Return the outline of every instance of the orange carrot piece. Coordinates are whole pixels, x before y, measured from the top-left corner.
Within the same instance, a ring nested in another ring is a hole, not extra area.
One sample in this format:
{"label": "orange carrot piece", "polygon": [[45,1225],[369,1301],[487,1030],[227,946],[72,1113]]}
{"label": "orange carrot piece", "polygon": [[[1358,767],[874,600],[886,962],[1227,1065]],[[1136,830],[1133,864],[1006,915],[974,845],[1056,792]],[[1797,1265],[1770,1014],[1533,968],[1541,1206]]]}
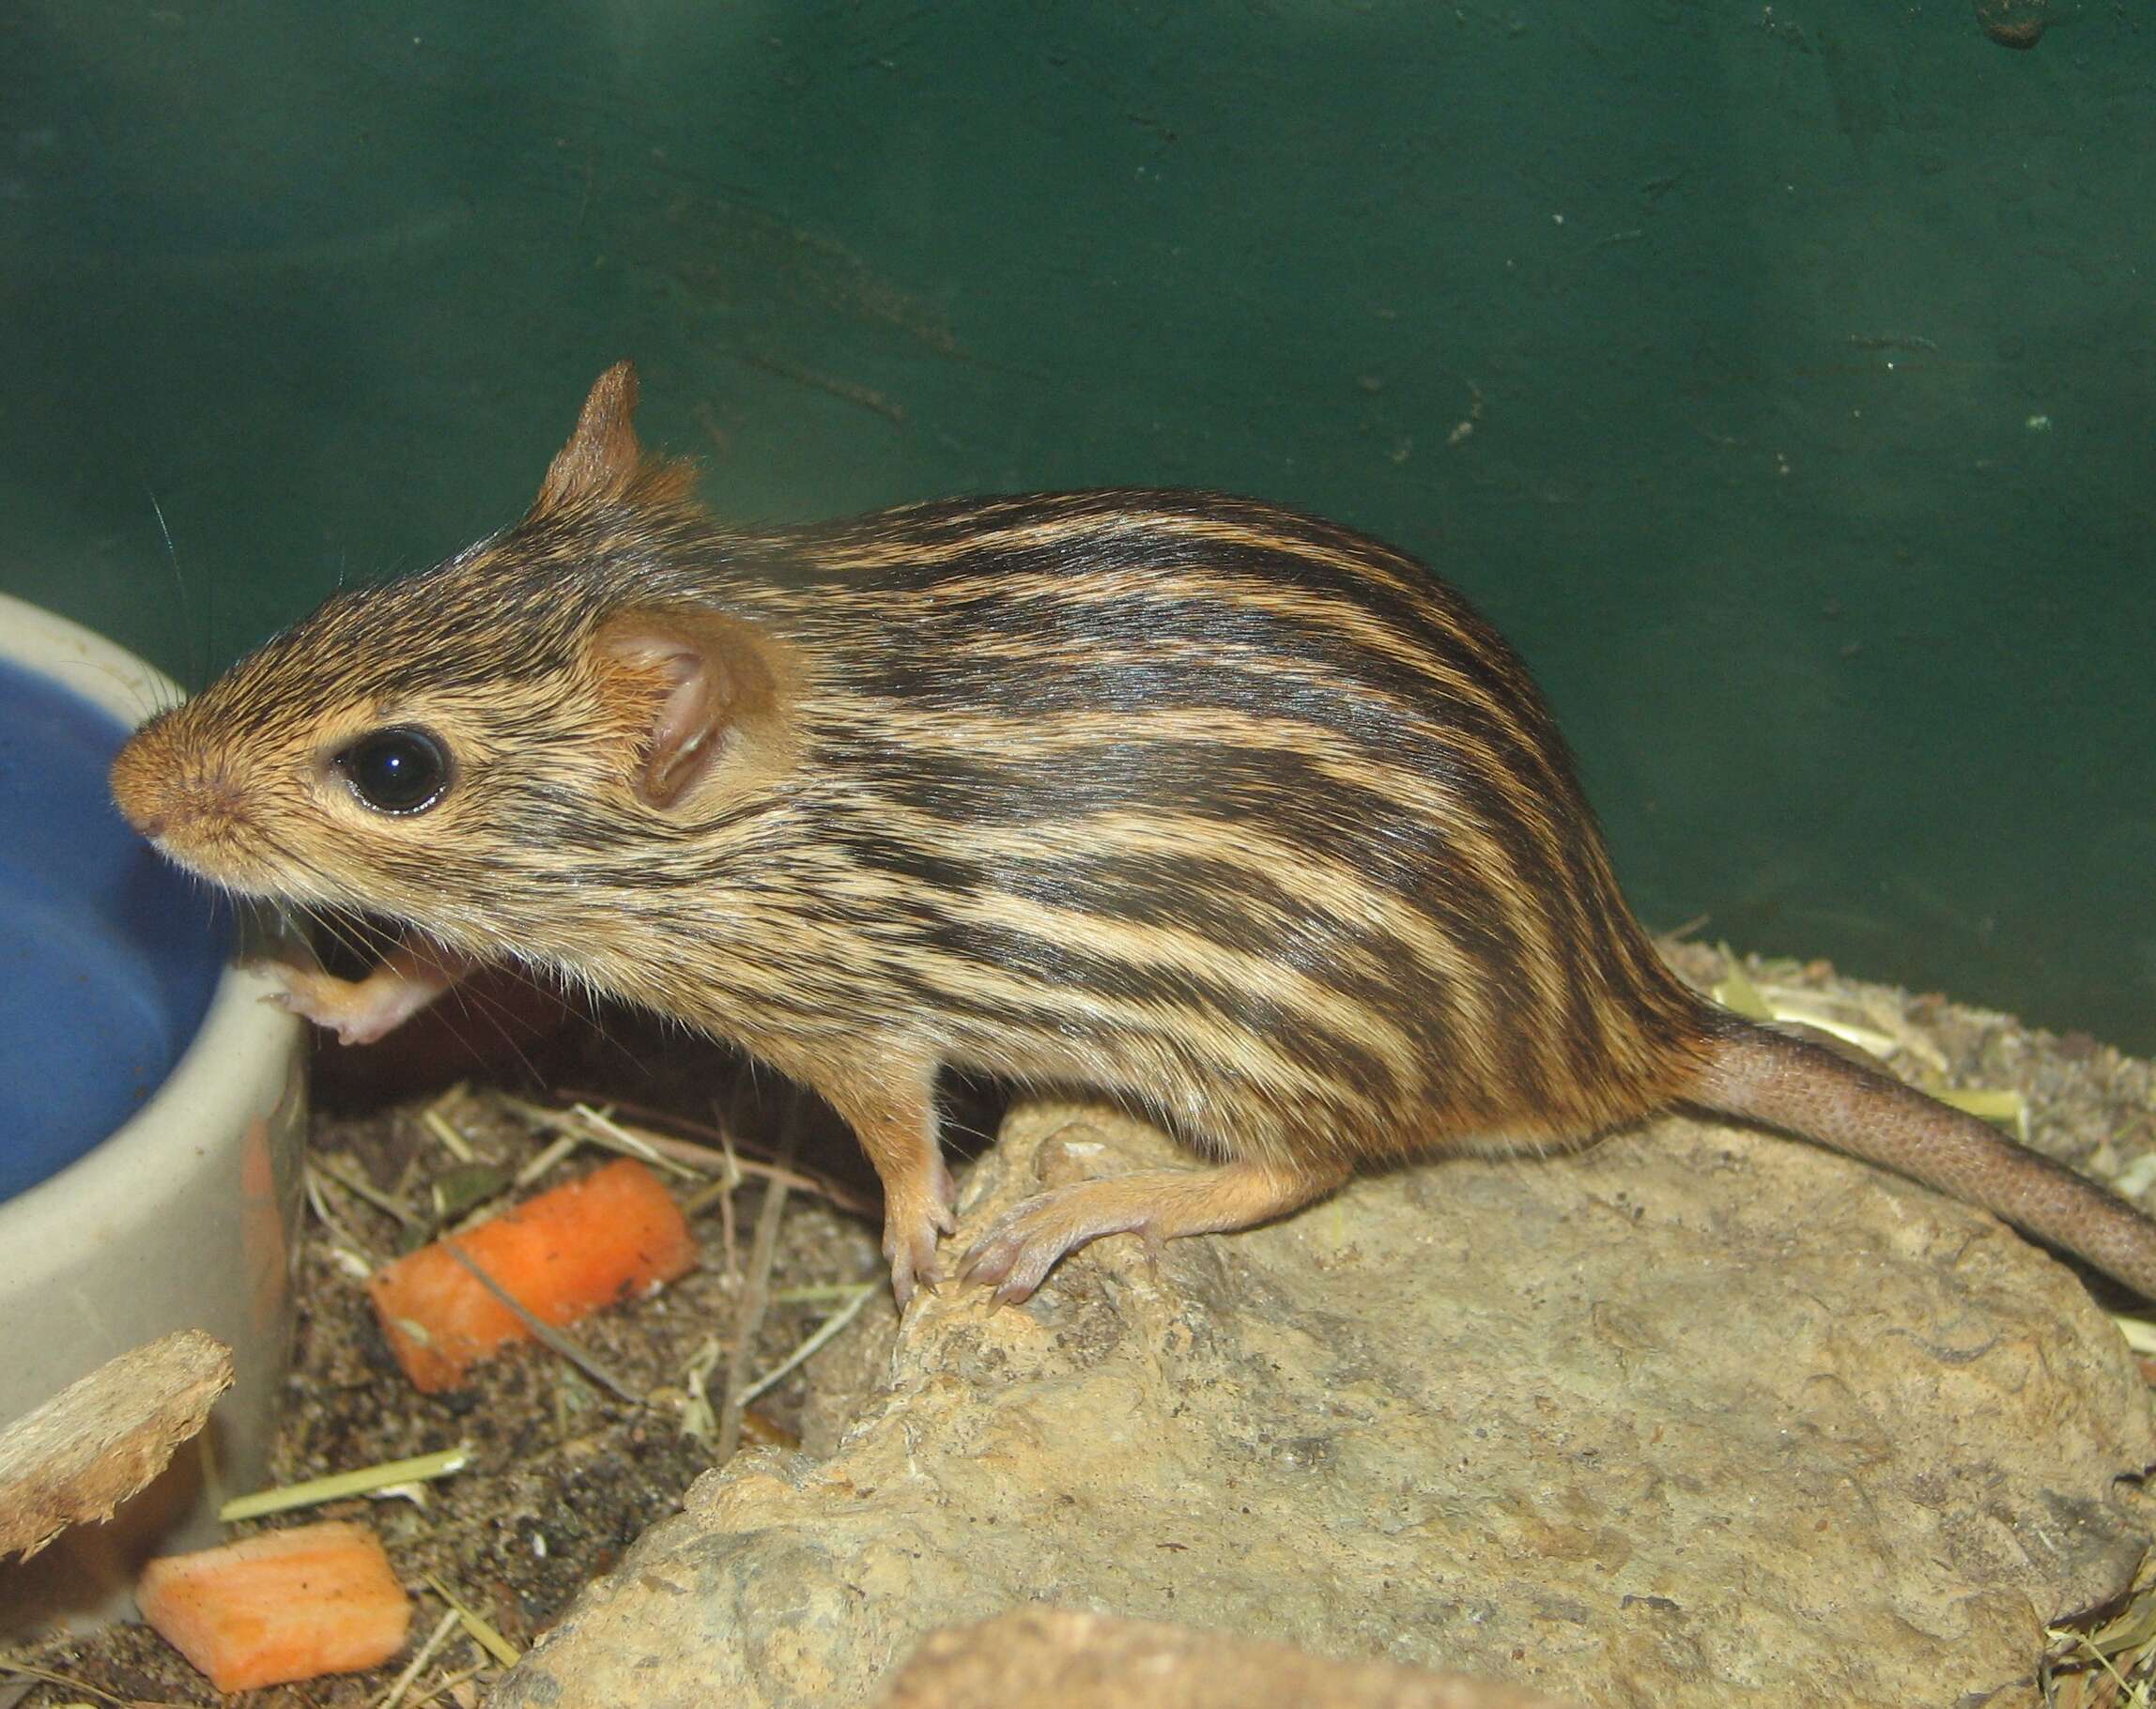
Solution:
{"label": "orange carrot piece", "polygon": [[373,1668],[393,1656],[406,1643],[412,1608],[375,1532],[362,1524],[332,1521],[266,1532],[223,1547],[150,1561],[136,1584],[136,1598],[144,1618],[223,1693]]}
{"label": "orange carrot piece", "polygon": [[[682,1212],[652,1171],[624,1158],[454,1237],[458,1251],[544,1323],[568,1324],[602,1307],[654,1289],[694,1267],[698,1252]],[[530,1338],[524,1324],[438,1240],[377,1270],[368,1289],[393,1351],[414,1387],[429,1394],[455,1386],[470,1365],[506,1343]]]}

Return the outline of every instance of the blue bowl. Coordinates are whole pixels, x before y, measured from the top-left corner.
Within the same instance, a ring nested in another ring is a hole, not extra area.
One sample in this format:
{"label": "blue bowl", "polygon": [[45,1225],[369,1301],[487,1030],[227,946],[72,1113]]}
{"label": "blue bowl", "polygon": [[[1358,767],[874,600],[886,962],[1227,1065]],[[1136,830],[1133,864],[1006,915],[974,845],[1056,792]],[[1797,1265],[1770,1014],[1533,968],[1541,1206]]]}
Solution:
{"label": "blue bowl", "polygon": [[218,1503],[262,1478],[288,1349],[307,1107],[303,1028],[270,1001],[279,991],[273,977],[227,962],[239,924],[201,885],[163,865],[108,804],[106,771],[130,722],[179,691],[142,661],[58,616],[0,593],[0,1424],[23,1415],[113,1357],[181,1329],[202,1330],[233,1348],[235,1378],[200,1437],[108,1521],[66,1532],[33,1560],[0,1560],[0,1640],[124,1615],[144,1560],[219,1542]]}
{"label": "blue bowl", "polygon": [[0,1202],[64,1169],[131,1118],[164,1081],[202,1022],[234,939],[230,915],[208,893],[158,857],[112,806],[105,775],[128,731],[113,714],[43,675],[0,658]]}

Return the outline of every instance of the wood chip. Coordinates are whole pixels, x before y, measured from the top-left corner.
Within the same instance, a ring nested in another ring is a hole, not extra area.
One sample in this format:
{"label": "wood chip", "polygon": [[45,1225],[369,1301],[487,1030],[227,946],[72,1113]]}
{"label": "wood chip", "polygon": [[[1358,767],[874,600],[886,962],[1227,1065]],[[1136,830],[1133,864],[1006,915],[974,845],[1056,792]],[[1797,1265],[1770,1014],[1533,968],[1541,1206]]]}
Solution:
{"label": "wood chip", "polygon": [[121,1354],[0,1432],[0,1554],[34,1555],[69,1525],[103,1520],[164,1469],[180,1444],[200,1431],[214,1402],[235,1378],[230,1347],[204,1332],[180,1331]]}

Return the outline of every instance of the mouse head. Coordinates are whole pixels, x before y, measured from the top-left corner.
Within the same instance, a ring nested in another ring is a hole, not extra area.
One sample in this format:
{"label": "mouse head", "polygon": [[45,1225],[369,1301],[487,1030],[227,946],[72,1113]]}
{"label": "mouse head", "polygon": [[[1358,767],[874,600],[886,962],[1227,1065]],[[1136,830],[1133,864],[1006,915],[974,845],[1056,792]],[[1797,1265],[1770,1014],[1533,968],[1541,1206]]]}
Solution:
{"label": "mouse head", "polygon": [[500,935],[532,929],[524,892],[535,885],[554,902],[595,870],[650,862],[654,842],[692,840],[715,854],[780,800],[792,764],[796,670],[785,646],[755,624],[710,604],[710,570],[725,559],[729,541],[687,498],[688,469],[645,457],[632,430],[636,380],[626,362],[601,376],[529,514],[513,528],[416,577],[335,594],[312,616],[268,641],[199,696],[146,723],[115,761],[112,788],[127,817],[176,861],[234,892],[387,914],[469,947],[500,947]]}

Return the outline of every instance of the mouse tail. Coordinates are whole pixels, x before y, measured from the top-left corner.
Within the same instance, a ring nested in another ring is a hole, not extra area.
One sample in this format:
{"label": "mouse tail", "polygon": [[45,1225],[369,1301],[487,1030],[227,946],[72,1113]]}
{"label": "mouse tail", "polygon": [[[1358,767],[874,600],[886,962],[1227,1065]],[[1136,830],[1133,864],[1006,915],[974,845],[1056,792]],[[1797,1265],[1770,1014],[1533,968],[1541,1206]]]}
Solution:
{"label": "mouse tail", "polygon": [[1991,1211],[2038,1238],[2071,1252],[2148,1300],[2156,1300],[2156,1222],[2117,1195],[2065,1165],[2018,1144],[1981,1119],[1945,1105],[1885,1073],[1857,1065],[1819,1045],[1747,1023],[1718,1017],[1717,1037],[1706,1052],[1706,1065],[1686,1094],[1686,1101],[1704,1109],[1789,1132],[1908,1177]]}

